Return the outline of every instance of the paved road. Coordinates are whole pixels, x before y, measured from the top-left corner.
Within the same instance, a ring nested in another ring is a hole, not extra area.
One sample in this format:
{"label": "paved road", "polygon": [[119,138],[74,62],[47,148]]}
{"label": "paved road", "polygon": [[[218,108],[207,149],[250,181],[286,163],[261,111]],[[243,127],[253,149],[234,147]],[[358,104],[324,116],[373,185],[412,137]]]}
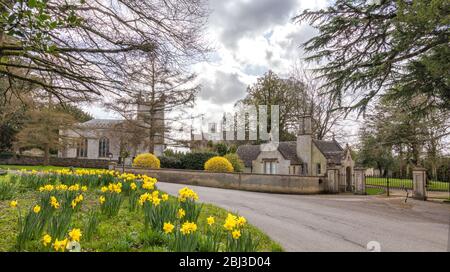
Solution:
{"label": "paved road", "polygon": [[[450,216],[450,205],[410,200],[405,204],[402,198],[387,198],[376,196],[333,195],[313,195],[315,196],[270,194],[203,187],[189,186],[195,190],[203,202],[212,203],[247,217],[250,222],[265,232],[273,239],[278,242],[288,251],[365,251],[368,241],[379,241],[382,251],[444,251],[448,250]],[[159,182],[158,187],[162,190],[175,195],[183,185]]]}

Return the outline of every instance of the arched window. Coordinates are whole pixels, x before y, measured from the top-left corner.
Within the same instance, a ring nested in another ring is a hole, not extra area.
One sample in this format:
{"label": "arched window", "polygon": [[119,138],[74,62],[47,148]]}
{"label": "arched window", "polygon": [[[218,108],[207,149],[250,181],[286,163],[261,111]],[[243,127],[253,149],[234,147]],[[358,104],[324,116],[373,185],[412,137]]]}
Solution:
{"label": "arched window", "polygon": [[86,138],[80,138],[77,142],[76,149],[77,147],[77,157],[87,157],[88,141],[88,139]]}
{"label": "arched window", "polygon": [[104,158],[106,158],[108,156],[109,150],[109,139],[105,137],[101,137],[99,141],[99,157]]}

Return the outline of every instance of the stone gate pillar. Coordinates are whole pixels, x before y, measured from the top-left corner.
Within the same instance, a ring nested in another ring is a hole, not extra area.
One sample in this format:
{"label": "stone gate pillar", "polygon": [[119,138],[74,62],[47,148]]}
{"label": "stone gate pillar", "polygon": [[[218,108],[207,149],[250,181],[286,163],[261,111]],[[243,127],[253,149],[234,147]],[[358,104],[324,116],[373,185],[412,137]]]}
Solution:
{"label": "stone gate pillar", "polygon": [[339,191],[339,169],[337,168],[328,168],[327,171],[327,192],[330,193],[338,193]]}
{"label": "stone gate pillar", "polygon": [[417,167],[413,169],[412,173],[413,177],[413,198],[421,200],[425,200],[427,199],[426,194],[426,168]]}
{"label": "stone gate pillar", "polygon": [[365,173],[366,169],[364,168],[354,168],[354,172],[355,192],[353,193],[358,194],[366,195],[366,190]]}

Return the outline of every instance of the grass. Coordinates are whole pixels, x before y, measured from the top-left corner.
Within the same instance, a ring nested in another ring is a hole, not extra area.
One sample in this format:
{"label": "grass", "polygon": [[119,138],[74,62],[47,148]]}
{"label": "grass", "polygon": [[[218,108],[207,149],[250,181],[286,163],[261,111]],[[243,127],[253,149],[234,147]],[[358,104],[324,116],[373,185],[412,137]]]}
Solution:
{"label": "grass", "polygon": [[[413,186],[412,179],[389,178],[389,186],[392,188],[402,188],[404,187],[408,189],[413,189]],[[449,189],[449,182],[435,181],[429,181],[429,183],[427,189],[433,191],[448,191]],[[387,178],[367,177],[366,178],[366,185],[370,185],[383,187],[387,187]]]}
{"label": "grass", "polygon": [[[143,216],[142,211],[132,212],[128,212],[128,201],[125,200],[117,216],[110,219],[100,214],[100,221],[97,232],[91,241],[81,241],[83,251],[116,252],[161,252],[168,251],[166,237],[160,233],[151,231],[144,232]],[[0,251],[14,251],[15,242],[18,227],[17,216],[17,210],[9,207],[10,200],[0,200]],[[98,207],[99,190],[95,188],[89,188],[88,192],[82,193],[85,197],[81,211],[75,214],[72,220],[71,228],[79,228],[83,230],[88,213],[92,209]],[[222,224],[228,212],[228,211],[210,204],[204,204],[199,219],[199,231],[203,232],[206,224],[203,224],[208,216],[215,216],[217,223]],[[249,229],[253,236],[260,241],[258,251],[283,251],[282,247],[257,228],[249,224]],[[23,214],[24,211],[35,204],[39,193],[17,186],[14,199],[18,201]],[[27,251],[40,251],[42,248],[40,241],[31,241],[26,248]],[[3,181],[7,181],[9,175],[0,177]],[[40,170],[44,168],[36,169],[34,170]]]}
{"label": "grass", "polygon": [[380,195],[385,193],[385,190],[381,188],[366,188],[366,191],[367,195]]}

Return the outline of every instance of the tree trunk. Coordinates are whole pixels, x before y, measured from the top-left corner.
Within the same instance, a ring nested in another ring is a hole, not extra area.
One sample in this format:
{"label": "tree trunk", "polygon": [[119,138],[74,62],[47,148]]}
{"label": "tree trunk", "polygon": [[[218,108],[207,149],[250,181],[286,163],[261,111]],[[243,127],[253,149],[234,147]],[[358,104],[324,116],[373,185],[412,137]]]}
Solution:
{"label": "tree trunk", "polygon": [[44,164],[45,166],[49,165],[50,157],[49,159],[50,155],[50,149],[48,143],[46,146],[45,144],[44,153]]}

